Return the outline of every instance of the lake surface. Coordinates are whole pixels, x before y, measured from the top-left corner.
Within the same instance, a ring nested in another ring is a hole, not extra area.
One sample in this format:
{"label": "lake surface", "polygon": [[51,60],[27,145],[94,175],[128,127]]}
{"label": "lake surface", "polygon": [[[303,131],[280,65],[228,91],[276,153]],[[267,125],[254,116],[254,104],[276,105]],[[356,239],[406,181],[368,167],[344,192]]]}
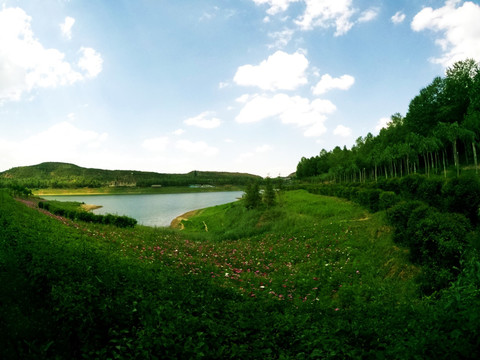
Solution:
{"label": "lake surface", "polygon": [[181,194],[156,194],[134,195],[83,195],[61,196],[41,196],[46,200],[53,200],[83,202],[87,204],[100,205],[103,207],[92,211],[97,214],[110,214],[125,215],[136,219],[139,224],[150,226],[169,226],[173,219],[189,211],[223,204],[235,201],[243,195],[243,191],[229,191],[224,192],[185,193]]}

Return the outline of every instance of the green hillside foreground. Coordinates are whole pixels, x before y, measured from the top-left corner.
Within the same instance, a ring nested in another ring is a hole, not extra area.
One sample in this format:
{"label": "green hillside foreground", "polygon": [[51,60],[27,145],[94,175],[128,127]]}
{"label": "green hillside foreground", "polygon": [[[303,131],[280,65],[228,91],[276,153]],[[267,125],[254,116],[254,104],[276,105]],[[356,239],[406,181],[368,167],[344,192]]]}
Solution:
{"label": "green hillside foreground", "polygon": [[192,171],[186,174],[169,174],[129,170],[108,170],[89,168],[85,168],[72,164],[56,162],[46,162],[36,165],[30,166],[16,167],[0,173],[0,187],[7,187],[12,184],[16,184],[33,189],[44,189],[48,188],[59,189],[79,189],[84,193],[91,193],[86,188],[100,188],[94,193],[139,193],[138,188],[143,188],[141,192],[159,193],[166,192],[160,187],[183,187],[191,185],[208,185],[212,186],[243,185],[252,180],[260,180],[260,176],[242,173],[237,173],[206,171]]}
{"label": "green hillside foreground", "polygon": [[183,223],[184,230],[145,227],[121,228],[51,217],[14,200],[7,192],[0,190],[0,355],[1,359],[84,358],[140,359],[189,358],[221,359],[388,358],[403,359],[422,358],[477,358],[479,354],[479,295],[472,279],[478,272],[478,264],[467,265],[457,281],[440,295],[428,298],[421,297],[415,280],[422,269],[409,263],[407,251],[395,245],[382,212],[372,214],[355,204],[336,198],[311,194],[301,190],[283,192],[276,207],[246,211],[241,201],[206,209]]}

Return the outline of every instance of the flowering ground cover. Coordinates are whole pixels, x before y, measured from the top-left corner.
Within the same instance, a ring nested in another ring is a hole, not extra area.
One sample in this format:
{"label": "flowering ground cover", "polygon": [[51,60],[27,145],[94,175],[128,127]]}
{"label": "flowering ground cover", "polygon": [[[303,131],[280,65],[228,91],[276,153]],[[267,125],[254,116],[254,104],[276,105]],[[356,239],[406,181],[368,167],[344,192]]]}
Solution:
{"label": "flowering ground cover", "polygon": [[[239,358],[243,359],[336,358],[424,358],[436,354],[459,355],[459,350],[474,348],[469,333],[477,318],[461,314],[476,304],[475,291],[459,283],[448,302],[433,302],[419,297],[415,278],[421,270],[408,262],[405,250],[394,245],[390,228],[385,223],[382,213],[371,214],[358,206],[343,200],[296,191],[283,192],[276,207],[247,211],[240,202],[206,209],[188,220],[183,220],[184,230],[145,227],[125,228],[81,222],[62,222],[16,202],[0,190],[0,324],[1,358],[140,358],[144,359],[175,358]],[[454,343],[443,340],[451,335],[452,319],[461,320],[464,331],[456,332],[463,337]]]}
{"label": "flowering ground cover", "polygon": [[[184,221],[185,230],[178,232],[160,228],[154,229],[148,228],[120,231],[102,232],[101,228],[93,229],[91,234],[119,244],[121,253],[148,264],[166,266],[175,269],[183,275],[209,277],[213,283],[219,286],[234,288],[244,296],[269,298],[282,301],[318,301],[330,303],[332,308],[338,310],[351,307],[353,302],[381,296],[395,297],[398,301],[411,299],[416,290],[413,279],[419,270],[407,263],[405,251],[393,245],[390,240],[390,229],[382,224],[381,216],[369,214],[364,210],[342,200],[317,196],[298,191],[285,194],[283,206],[270,214],[259,211],[249,214],[255,224],[245,224],[239,221],[239,213],[246,212],[240,203],[229,204],[208,209],[188,221]],[[247,226],[254,228],[250,236],[237,238],[236,231],[242,236],[242,229]],[[227,214],[232,213],[228,224],[219,214]]]}

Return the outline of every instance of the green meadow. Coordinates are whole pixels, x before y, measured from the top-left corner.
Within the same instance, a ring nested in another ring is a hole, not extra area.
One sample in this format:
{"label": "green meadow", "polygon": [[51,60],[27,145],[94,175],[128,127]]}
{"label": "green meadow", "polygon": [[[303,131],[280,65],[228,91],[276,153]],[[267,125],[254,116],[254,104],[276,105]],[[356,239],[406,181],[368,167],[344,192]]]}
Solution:
{"label": "green meadow", "polygon": [[281,192],[274,207],[247,210],[242,201],[202,210],[189,219],[181,220],[183,230],[137,226],[125,228],[58,217],[15,201],[6,191],[0,191],[0,333],[0,356],[6,359],[96,358],[103,359],[163,359],[167,358],[210,359],[270,359],[419,358],[474,357],[478,352],[478,310],[478,290],[469,279],[478,273],[477,263],[470,264],[451,288],[436,296],[422,296],[417,279],[423,270],[409,261],[409,250],[392,241],[393,229],[387,224],[385,212],[371,213],[361,206],[342,199],[295,190]]}

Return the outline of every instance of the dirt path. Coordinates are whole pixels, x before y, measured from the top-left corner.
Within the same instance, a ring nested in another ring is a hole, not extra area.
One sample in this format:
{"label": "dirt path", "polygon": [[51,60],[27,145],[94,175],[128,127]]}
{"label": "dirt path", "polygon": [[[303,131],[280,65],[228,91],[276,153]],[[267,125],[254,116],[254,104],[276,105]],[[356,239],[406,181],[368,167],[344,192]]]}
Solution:
{"label": "dirt path", "polygon": [[28,207],[36,210],[50,217],[60,221],[66,225],[70,225],[74,224],[72,221],[64,217],[56,215],[44,209],[39,208],[38,205],[38,201],[23,199],[19,198],[15,198],[15,200],[22,203]]}
{"label": "dirt path", "polygon": [[187,220],[191,217],[197,214],[200,210],[192,210],[181,215],[172,220],[171,224],[170,225],[171,228],[183,230],[184,229],[184,225],[182,224],[182,220]]}

